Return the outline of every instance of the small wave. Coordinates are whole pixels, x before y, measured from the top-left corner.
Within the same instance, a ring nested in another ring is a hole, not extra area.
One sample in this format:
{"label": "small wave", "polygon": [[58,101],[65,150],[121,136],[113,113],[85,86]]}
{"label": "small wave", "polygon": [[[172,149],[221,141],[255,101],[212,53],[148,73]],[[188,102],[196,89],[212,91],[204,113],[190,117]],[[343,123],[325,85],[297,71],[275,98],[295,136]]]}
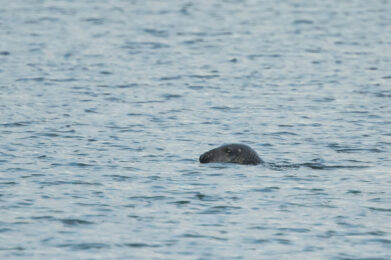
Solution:
{"label": "small wave", "polygon": [[26,82],[30,81],[41,82],[45,80],[45,78],[43,77],[34,77],[30,78],[20,78],[15,81],[20,82]]}
{"label": "small wave", "polygon": [[200,193],[196,193],[198,194],[195,194],[195,198],[202,201],[219,201],[220,199],[220,197],[215,196],[211,196]]}
{"label": "small wave", "polygon": [[123,181],[127,180],[134,179],[134,177],[121,175],[113,174],[111,175],[105,175],[103,176],[109,177],[116,181]]}
{"label": "small wave", "polygon": [[154,244],[140,243],[125,243],[121,245],[123,246],[135,248],[145,248],[143,247],[149,248],[153,248],[160,247],[162,246]]}
{"label": "small wave", "polygon": [[92,17],[84,19],[85,22],[91,23],[96,25],[100,25],[104,24],[105,20],[104,18],[99,18]]}
{"label": "small wave", "polygon": [[0,182],[0,185],[16,185],[19,183],[11,181],[9,182]]}
{"label": "small wave", "polygon": [[391,212],[391,208],[385,208],[373,207],[369,207],[367,208],[373,211],[387,212]]}
{"label": "small wave", "polygon": [[34,122],[30,121],[19,121],[21,122],[16,122],[6,123],[0,124],[0,127],[19,127],[28,126],[32,124]]}
{"label": "small wave", "polygon": [[312,20],[304,19],[296,19],[298,20],[294,20],[293,23],[293,24],[297,25],[302,24],[309,24],[307,25],[313,24],[313,21]]}
{"label": "small wave", "polygon": [[185,200],[180,200],[182,201],[176,201],[171,203],[171,204],[184,205],[189,204],[192,202]]}
{"label": "small wave", "polygon": [[0,250],[3,251],[22,251],[26,249],[26,248],[18,246],[19,247],[12,247],[8,248],[0,247]]}
{"label": "small wave", "polygon": [[310,229],[304,228],[278,228],[279,231],[286,232],[284,231],[289,232],[303,233],[307,233],[311,231]]}
{"label": "small wave", "polygon": [[273,186],[272,187],[268,187],[256,189],[249,190],[251,191],[258,192],[274,192],[280,189],[279,187]]}
{"label": "small wave", "polygon": [[162,95],[163,98],[167,100],[173,99],[176,98],[181,98],[182,96],[183,95],[173,94],[166,94]]}
{"label": "small wave", "polygon": [[157,42],[127,42],[122,48],[134,50],[141,49],[156,49],[167,48],[170,46],[167,44],[165,44]]}
{"label": "small wave", "polygon": [[166,77],[162,77],[158,80],[164,81],[177,80],[178,80],[182,78],[181,76],[167,76]]}
{"label": "small wave", "polygon": [[341,148],[339,149],[335,149],[336,152],[343,153],[363,153],[361,152],[381,153],[385,151],[377,148],[371,148],[367,149],[363,148]]}
{"label": "small wave", "polygon": [[312,169],[323,170],[344,169],[362,169],[369,168],[369,166],[364,166],[346,165],[325,165],[321,163],[304,163],[298,165],[301,166],[307,167]]}
{"label": "small wave", "polygon": [[211,79],[219,77],[219,75],[188,75],[189,78],[205,79]]}
{"label": "small wave", "polygon": [[389,245],[391,245],[391,240],[389,239],[368,239],[370,240],[365,240],[369,242],[373,242]]}
{"label": "small wave", "polygon": [[101,186],[104,184],[98,183],[88,182],[77,180],[73,181],[44,181],[39,182],[40,184],[45,185],[51,186],[60,185],[80,185],[97,186]]}
{"label": "small wave", "polygon": [[357,190],[349,190],[345,193],[352,194],[358,194],[363,193],[361,191]]}
{"label": "small wave", "polygon": [[98,249],[109,248],[110,246],[106,244],[102,243],[80,243],[74,244],[71,243],[67,244],[61,244],[57,246],[63,248],[69,248],[73,250],[81,250]]}
{"label": "small wave", "polygon": [[195,233],[186,233],[181,236],[181,237],[188,238],[204,238],[216,240],[223,241],[227,241],[228,239],[220,237],[213,236],[207,235],[203,235]]}
{"label": "small wave", "polygon": [[0,228],[0,233],[3,233],[15,231],[13,229],[7,228]]}
{"label": "small wave", "polygon": [[163,200],[168,198],[164,196],[131,196],[133,197],[129,197],[128,199],[133,200],[150,200],[148,201],[155,200]]}
{"label": "small wave", "polygon": [[214,206],[200,212],[200,214],[220,214],[222,213],[231,214],[233,210],[243,209],[240,207],[229,206],[225,206],[221,205],[223,206]]}
{"label": "small wave", "polygon": [[288,135],[291,136],[295,136],[299,135],[293,132],[285,131],[279,131],[277,132],[268,133],[267,135],[275,136],[279,136],[286,135],[284,136]]}
{"label": "small wave", "polygon": [[144,29],[143,31],[148,34],[158,37],[167,37],[169,35],[168,31],[164,30],[160,30],[147,28],[148,29]]}
{"label": "small wave", "polygon": [[66,218],[68,219],[59,219],[60,222],[67,226],[74,226],[85,225],[89,225],[94,224],[94,222],[86,221],[87,220],[76,219],[72,219]]}

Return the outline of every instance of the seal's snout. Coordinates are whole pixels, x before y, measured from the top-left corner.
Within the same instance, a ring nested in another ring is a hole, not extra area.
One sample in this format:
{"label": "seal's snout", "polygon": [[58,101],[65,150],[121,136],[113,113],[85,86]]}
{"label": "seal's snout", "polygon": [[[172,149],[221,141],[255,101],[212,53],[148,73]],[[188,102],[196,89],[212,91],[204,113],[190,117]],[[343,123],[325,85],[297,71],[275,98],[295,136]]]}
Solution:
{"label": "seal's snout", "polygon": [[208,163],[210,158],[210,155],[207,153],[203,153],[205,154],[200,155],[199,159],[200,163]]}

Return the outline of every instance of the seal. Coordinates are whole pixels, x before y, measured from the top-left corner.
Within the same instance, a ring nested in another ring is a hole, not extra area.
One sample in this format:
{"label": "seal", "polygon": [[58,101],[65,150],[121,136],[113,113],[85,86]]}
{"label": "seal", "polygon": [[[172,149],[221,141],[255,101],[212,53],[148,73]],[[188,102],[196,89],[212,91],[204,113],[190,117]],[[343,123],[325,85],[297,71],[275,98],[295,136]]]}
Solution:
{"label": "seal", "polygon": [[247,145],[243,144],[226,144],[206,152],[202,154],[199,158],[200,163],[230,163],[245,164],[256,165],[264,162],[252,148]]}

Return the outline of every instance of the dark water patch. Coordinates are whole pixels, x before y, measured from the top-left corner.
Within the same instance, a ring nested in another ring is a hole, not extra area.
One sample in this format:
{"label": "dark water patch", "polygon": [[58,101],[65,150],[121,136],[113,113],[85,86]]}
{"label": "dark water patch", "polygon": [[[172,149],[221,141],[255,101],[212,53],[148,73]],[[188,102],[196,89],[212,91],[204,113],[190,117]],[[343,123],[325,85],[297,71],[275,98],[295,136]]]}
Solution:
{"label": "dark water patch", "polygon": [[391,246],[391,240],[389,239],[369,239],[365,241],[370,242],[380,243],[388,246]]}
{"label": "dark water patch", "polygon": [[84,163],[76,162],[72,162],[65,165],[75,167],[79,167],[81,168],[95,166],[90,164]]}
{"label": "dark water patch", "polygon": [[105,19],[103,18],[99,18],[92,17],[84,19],[84,21],[95,25],[101,25],[105,23]]}
{"label": "dark water patch", "polygon": [[196,39],[186,40],[182,42],[183,44],[188,45],[193,45],[199,43],[203,43],[204,41],[203,39],[199,38]]}
{"label": "dark water patch", "polygon": [[165,30],[161,30],[149,28],[148,29],[144,29],[143,31],[148,34],[158,37],[167,37],[169,36],[169,32]]}
{"label": "dark water patch", "polygon": [[246,242],[253,244],[263,244],[272,242],[271,240],[267,239],[246,239]]}
{"label": "dark water patch", "polygon": [[391,91],[383,91],[375,93],[375,96],[378,97],[383,97],[390,98],[391,96]]}
{"label": "dark water patch", "polygon": [[181,236],[181,237],[186,238],[192,238],[209,239],[221,241],[227,241],[228,239],[220,237],[213,236],[207,235],[203,235],[196,233],[186,233],[182,235]]}
{"label": "dark water patch", "polygon": [[169,198],[165,196],[164,196],[132,196],[127,198],[130,200],[144,200],[148,201],[165,200]]}
{"label": "dark water patch", "polygon": [[15,80],[18,82],[27,82],[31,81],[38,82],[42,82],[46,80],[44,77],[34,77],[30,78],[20,78]]}
{"label": "dark water patch", "polygon": [[296,136],[299,134],[293,133],[295,132],[283,131],[276,131],[278,132],[267,133],[264,135],[277,136]]}
{"label": "dark water patch", "polygon": [[280,188],[275,186],[271,186],[271,187],[260,188],[252,189],[249,191],[260,192],[274,192],[280,189]]}
{"label": "dark water patch", "polygon": [[100,183],[88,182],[79,180],[76,180],[72,181],[39,181],[39,184],[50,186],[63,185],[78,185],[95,186],[101,186],[104,184]]}
{"label": "dark water patch", "polygon": [[71,219],[60,219],[58,220],[66,226],[73,226],[90,225],[95,223],[93,222],[80,219],[73,219],[69,218]]}
{"label": "dark water patch", "polygon": [[201,79],[210,79],[217,78],[220,76],[218,75],[198,75],[195,74],[191,75],[186,76],[190,78]]}
{"label": "dark water patch", "polygon": [[106,101],[108,101],[116,103],[126,103],[124,99],[119,97],[108,97],[103,99]]}
{"label": "dark water patch", "polygon": [[161,96],[166,100],[169,100],[179,98],[183,97],[181,96],[183,95],[173,94],[165,94]]}
{"label": "dark water patch", "polygon": [[293,242],[292,241],[288,239],[283,239],[279,238],[277,239],[271,239],[274,241],[279,243],[280,244],[285,245],[289,245]]}
{"label": "dark water patch", "polygon": [[133,42],[129,41],[128,43],[127,41],[123,47],[123,48],[128,49],[134,50],[149,49],[153,50],[156,49],[168,48],[171,47],[167,44],[162,43],[158,42]]}
{"label": "dark water patch", "polygon": [[19,184],[16,182],[10,181],[8,182],[0,182],[0,185],[6,185],[4,186],[15,185]]}
{"label": "dark water patch", "polygon": [[6,123],[0,124],[0,127],[11,127],[9,128],[16,127],[21,127],[28,126],[34,123],[35,122],[29,121],[22,121],[18,122]]}
{"label": "dark water patch", "polygon": [[282,57],[281,54],[273,54],[265,53],[263,54],[255,54],[249,55],[246,57],[250,60],[255,60],[261,58],[278,58]]}
{"label": "dark water patch", "polygon": [[384,212],[390,212],[391,214],[391,208],[387,208],[373,207],[369,207],[367,208],[373,211]]}
{"label": "dark water patch", "polygon": [[316,98],[312,100],[315,102],[321,102],[321,103],[323,102],[328,103],[326,102],[331,102],[335,101],[335,98],[329,97],[324,97],[322,98]]}
{"label": "dark water patch", "polygon": [[300,166],[299,164],[285,163],[287,164],[273,163],[265,163],[264,165],[269,168],[276,171],[283,171],[291,169],[296,169],[300,168]]}
{"label": "dark water patch", "polygon": [[93,108],[89,109],[85,109],[84,112],[88,113],[92,113],[96,114],[99,112],[95,111],[98,109],[97,108]]}
{"label": "dark water patch", "polygon": [[373,231],[367,232],[368,235],[375,236],[383,236],[387,235],[387,233],[379,230],[375,230],[377,231]]}
{"label": "dark water patch", "polygon": [[46,137],[59,137],[60,135],[56,133],[38,133],[35,135],[39,136]]}
{"label": "dark water patch", "polygon": [[229,206],[214,206],[200,212],[200,214],[232,214],[232,212],[243,208],[239,207]]}
{"label": "dark water patch", "polygon": [[167,76],[165,77],[158,78],[160,79],[158,80],[165,81],[178,80],[182,78],[182,76]]}
{"label": "dark water patch", "polygon": [[120,245],[122,246],[134,248],[157,248],[162,246],[160,245],[155,244],[139,243],[124,243]]}
{"label": "dark water patch", "polygon": [[36,220],[53,220],[56,219],[52,216],[32,216],[31,219]]}
{"label": "dark water patch", "polygon": [[137,104],[148,104],[159,103],[163,103],[166,101],[162,100],[160,100],[154,99],[156,100],[151,100],[139,101],[135,101],[132,103]]}
{"label": "dark water patch", "polygon": [[359,190],[349,190],[345,193],[350,194],[360,194],[363,192]]}
{"label": "dark water patch", "polygon": [[141,86],[137,83],[130,83],[126,84],[121,84],[113,86],[116,88],[124,89],[131,88],[135,88]]}
{"label": "dark water patch", "polygon": [[212,196],[197,192],[194,196],[197,200],[206,201],[220,201],[221,199],[220,197],[216,196]]}
{"label": "dark water patch", "polygon": [[13,229],[9,228],[0,228],[0,233],[3,233],[15,231]]}
{"label": "dark water patch", "polygon": [[66,83],[67,82],[74,82],[79,80],[75,78],[51,78],[53,79],[49,79],[49,81],[54,82]]}
{"label": "dark water patch", "polygon": [[24,247],[18,246],[16,247],[9,247],[11,248],[4,247],[0,247],[0,251],[23,251],[27,249]]}
{"label": "dark water patch", "polygon": [[336,221],[336,225],[337,224],[344,227],[349,228],[364,228],[364,225],[354,223],[350,223],[346,221],[342,220],[344,219],[340,219]]}
{"label": "dark water patch", "polygon": [[302,24],[306,25],[310,25],[314,23],[312,20],[304,19],[296,19],[298,20],[294,20],[293,23],[295,25],[302,25]]}
{"label": "dark water patch", "polygon": [[231,107],[225,106],[215,106],[211,107],[211,109],[225,111],[237,110],[239,109]]}
{"label": "dark water patch", "polygon": [[364,166],[346,165],[327,165],[320,163],[302,163],[304,164],[299,164],[299,166],[307,167],[312,169],[319,170],[327,170],[344,169],[363,169],[371,167],[369,166]]}
{"label": "dark water patch", "polygon": [[278,231],[283,232],[292,233],[290,232],[301,233],[306,233],[311,232],[311,230],[306,228],[278,228]]}
{"label": "dark water patch", "polygon": [[376,148],[340,148],[338,149],[333,149],[337,152],[342,153],[369,153],[367,152],[374,153],[382,153],[386,151]]}
{"label": "dark water patch", "polygon": [[171,204],[184,205],[189,204],[192,202],[190,201],[185,200],[181,200],[179,201],[171,202]]}
{"label": "dark water patch", "polygon": [[355,256],[343,253],[339,255],[341,256],[336,256],[335,259],[340,260],[389,260],[389,258],[387,257],[355,257]]}
{"label": "dark water patch", "polygon": [[98,249],[102,249],[109,248],[110,246],[106,244],[102,243],[69,243],[65,244],[62,244],[58,245],[58,247],[63,248],[68,248],[72,250],[85,250]]}
{"label": "dark water patch", "polygon": [[105,175],[103,176],[109,177],[116,181],[121,182],[131,180],[135,178],[134,176],[129,176],[121,175],[113,174],[111,175]]}
{"label": "dark water patch", "polygon": [[0,51],[0,56],[6,56],[10,55],[10,52],[6,51]]}
{"label": "dark water patch", "polygon": [[[321,53],[322,51],[322,49],[320,48],[310,48],[303,50],[308,53]],[[319,63],[318,61],[317,63]]]}

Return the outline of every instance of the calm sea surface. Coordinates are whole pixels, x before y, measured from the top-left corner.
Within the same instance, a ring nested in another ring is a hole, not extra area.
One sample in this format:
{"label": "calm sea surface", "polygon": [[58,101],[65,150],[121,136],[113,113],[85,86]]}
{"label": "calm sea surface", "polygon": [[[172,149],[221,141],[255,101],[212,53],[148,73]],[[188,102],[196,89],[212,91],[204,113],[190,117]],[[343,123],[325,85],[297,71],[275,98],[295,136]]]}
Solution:
{"label": "calm sea surface", "polygon": [[[391,259],[391,1],[319,1],[207,1],[142,1],[118,0],[108,1],[0,0],[0,259]],[[255,166],[224,164],[199,164],[199,154],[219,145],[230,142],[245,143],[256,149],[266,164]]]}

